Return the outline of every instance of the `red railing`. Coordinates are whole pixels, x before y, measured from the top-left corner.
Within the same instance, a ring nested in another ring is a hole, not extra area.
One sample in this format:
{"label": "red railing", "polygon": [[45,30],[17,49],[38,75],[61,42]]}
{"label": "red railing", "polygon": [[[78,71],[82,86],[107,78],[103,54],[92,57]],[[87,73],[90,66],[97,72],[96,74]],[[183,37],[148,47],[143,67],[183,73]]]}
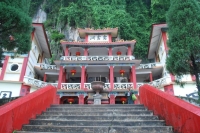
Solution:
{"label": "red railing", "polygon": [[184,101],[180,99],[161,91],[151,86],[147,85],[142,85],[139,90],[140,100],[141,104],[144,104],[149,110],[153,110],[154,114],[159,116],[159,118],[165,120],[167,125],[173,126],[174,132],[177,133],[200,133],[200,108]]}
{"label": "red railing", "polygon": [[15,130],[19,130],[21,129],[23,124],[28,124],[30,119],[35,118],[37,114],[41,114],[41,112],[46,110],[46,108],[50,107],[51,104],[57,104],[58,102],[58,98],[56,94],[56,88],[52,86],[47,86],[45,87],[40,89],[36,91],[18,99],[4,105],[0,107],[0,133],[11,133]]}

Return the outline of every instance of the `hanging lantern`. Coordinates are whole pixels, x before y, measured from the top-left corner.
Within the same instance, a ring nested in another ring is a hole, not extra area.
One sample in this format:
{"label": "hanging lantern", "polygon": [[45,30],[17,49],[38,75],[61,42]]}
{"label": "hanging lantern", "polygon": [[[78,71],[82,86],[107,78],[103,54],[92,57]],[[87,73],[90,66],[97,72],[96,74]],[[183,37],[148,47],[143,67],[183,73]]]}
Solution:
{"label": "hanging lantern", "polygon": [[80,56],[82,54],[79,52],[80,51],[76,52],[76,56]]}
{"label": "hanging lantern", "polygon": [[75,101],[74,100],[73,98],[68,98],[68,100],[67,100],[69,104],[71,104]]}
{"label": "hanging lantern", "polygon": [[119,52],[118,50],[117,55],[120,56],[121,54],[120,50]]}
{"label": "hanging lantern", "polygon": [[119,72],[121,76],[123,76],[125,72],[125,70],[121,69]]}
{"label": "hanging lantern", "polygon": [[121,97],[120,99],[122,103],[122,104],[126,103],[126,99],[127,100],[125,97]]}
{"label": "hanging lantern", "polygon": [[72,76],[76,74],[76,70],[74,69],[72,69],[71,72]]}

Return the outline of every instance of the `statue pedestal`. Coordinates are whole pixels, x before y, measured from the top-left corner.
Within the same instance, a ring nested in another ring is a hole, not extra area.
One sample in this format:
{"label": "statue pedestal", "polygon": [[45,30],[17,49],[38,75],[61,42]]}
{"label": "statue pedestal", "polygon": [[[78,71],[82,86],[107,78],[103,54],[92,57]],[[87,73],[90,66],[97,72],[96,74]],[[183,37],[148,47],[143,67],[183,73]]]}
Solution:
{"label": "statue pedestal", "polygon": [[95,81],[91,83],[92,90],[93,89],[96,93],[97,94],[93,95],[94,100],[94,104],[97,105],[101,104],[101,101],[102,95],[99,94],[100,91],[102,91],[105,83],[100,81]]}
{"label": "statue pedestal", "polygon": [[95,105],[100,105],[101,103],[101,101],[102,95],[98,94],[95,94],[94,96],[93,94],[94,102]]}

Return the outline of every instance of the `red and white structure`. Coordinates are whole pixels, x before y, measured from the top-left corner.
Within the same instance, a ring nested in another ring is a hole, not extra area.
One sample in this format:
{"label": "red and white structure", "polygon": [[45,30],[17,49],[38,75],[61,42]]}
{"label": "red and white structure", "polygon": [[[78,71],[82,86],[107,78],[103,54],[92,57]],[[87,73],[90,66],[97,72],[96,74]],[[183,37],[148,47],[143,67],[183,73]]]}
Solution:
{"label": "red and white structure", "polygon": [[[5,59],[4,64],[0,73],[0,92],[5,91],[12,91],[12,97],[19,96],[23,96],[40,88],[50,84],[57,87],[57,92],[60,96],[60,104],[93,104],[93,97],[94,93],[91,87],[91,82],[97,80],[105,82],[104,89],[102,93],[102,104],[110,104],[125,103],[126,101],[125,93],[129,87],[130,88],[137,92],[142,84],[149,84],[173,95],[184,95],[195,91],[194,77],[186,75],[183,80],[188,80],[185,89],[183,89],[174,83],[175,77],[167,72],[165,68],[165,61],[167,57],[167,53],[168,49],[167,44],[167,34],[166,30],[167,26],[166,24],[153,24],[151,33],[150,42],[148,50],[148,59],[151,59],[152,63],[142,64],[140,59],[135,59],[134,54],[134,49],[136,45],[136,40],[125,41],[118,39],[118,28],[112,28],[98,29],[96,30],[88,28],[82,29],[78,29],[79,36],[82,41],[68,41],[62,40],[60,41],[63,52],[59,59],[54,60],[54,65],[49,64],[48,60],[51,56],[50,48],[48,42],[47,36],[45,32],[43,24],[39,23],[34,23],[33,25],[34,29],[32,33],[32,48],[28,55],[20,55],[12,59],[8,53]],[[187,89],[189,86],[190,90]]]}

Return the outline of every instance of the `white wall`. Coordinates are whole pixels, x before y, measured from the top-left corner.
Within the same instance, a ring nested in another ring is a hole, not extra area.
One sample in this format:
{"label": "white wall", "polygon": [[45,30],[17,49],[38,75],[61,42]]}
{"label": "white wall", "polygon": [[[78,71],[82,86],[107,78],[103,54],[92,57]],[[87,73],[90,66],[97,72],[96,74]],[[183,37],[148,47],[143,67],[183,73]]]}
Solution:
{"label": "white wall", "polygon": [[[4,80],[15,81],[19,81],[20,75],[22,70],[22,66],[23,64],[24,58],[20,57],[15,57],[13,60],[10,56],[8,62],[4,77],[3,81]],[[13,64],[17,64],[19,66],[17,70],[15,71],[11,71],[11,67]]]}
{"label": "white wall", "polygon": [[194,83],[187,83],[188,84],[185,84],[183,88],[179,87],[181,86],[179,85],[174,84],[173,87],[174,85],[174,95],[177,96],[186,96],[186,94],[189,94],[197,91],[196,84]]}
{"label": "white wall", "polygon": [[12,91],[12,93],[11,97],[15,97],[19,96],[21,88],[21,83],[17,82],[19,83],[9,82],[0,82],[0,92],[3,91]]}
{"label": "white wall", "polygon": [[32,44],[31,49],[29,53],[29,57],[27,66],[25,76],[28,76],[34,78],[35,73],[34,68],[34,67],[37,63],[37,62],[40,52],[38,45],[38,44],[35,38],[32,40]]}

